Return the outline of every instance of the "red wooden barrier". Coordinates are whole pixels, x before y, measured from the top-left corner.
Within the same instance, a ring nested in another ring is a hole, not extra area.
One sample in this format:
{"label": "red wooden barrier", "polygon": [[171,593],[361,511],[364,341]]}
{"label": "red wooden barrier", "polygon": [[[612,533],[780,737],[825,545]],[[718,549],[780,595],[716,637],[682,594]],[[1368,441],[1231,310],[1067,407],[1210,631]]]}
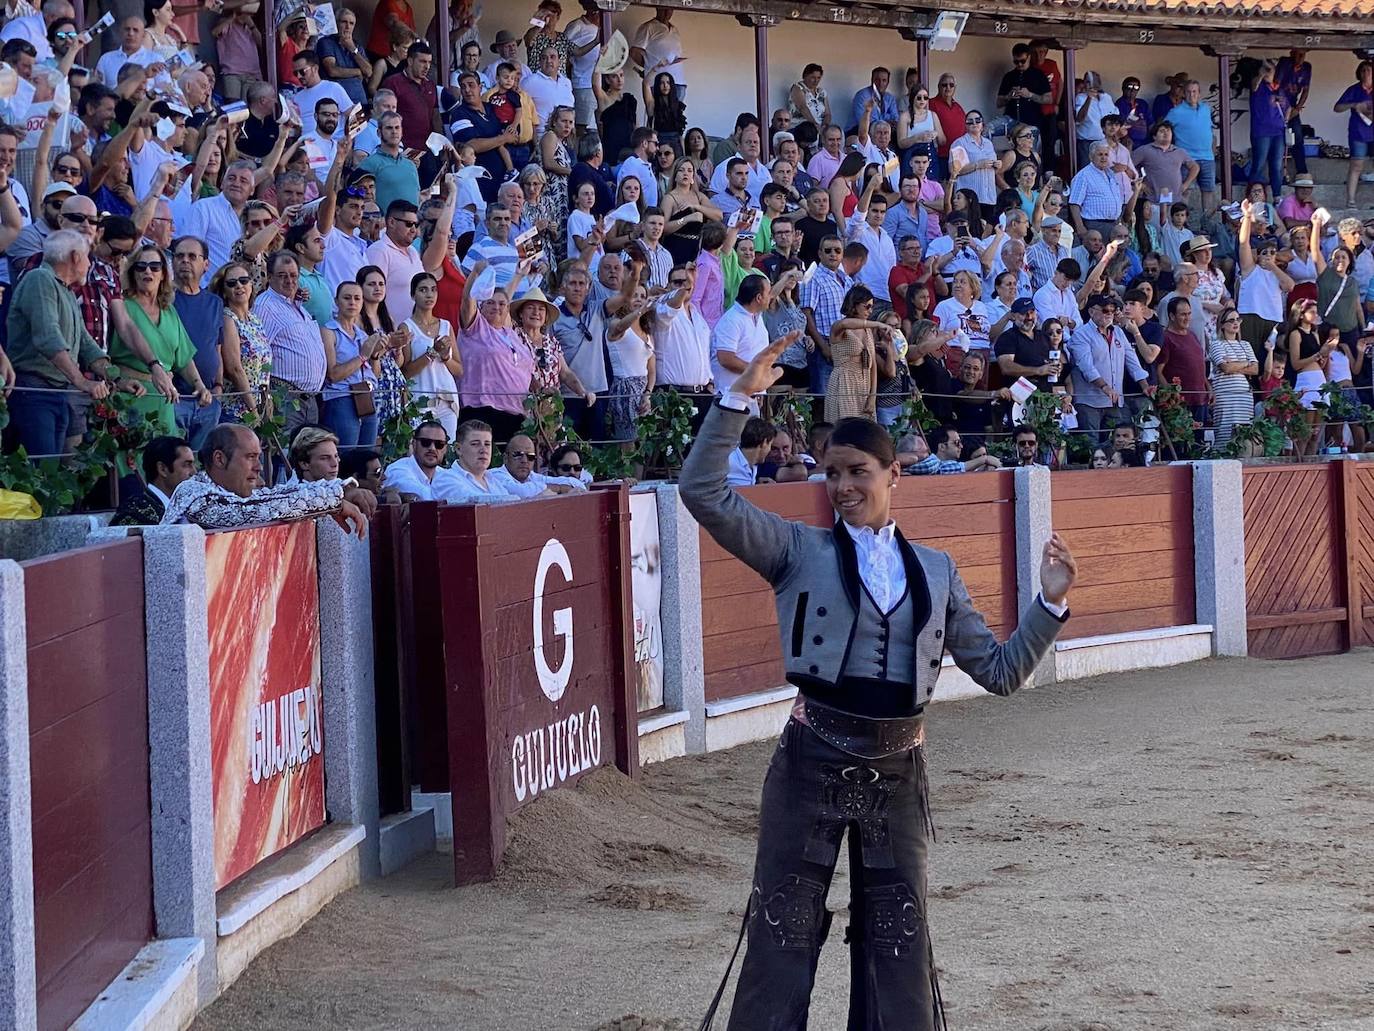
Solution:
{"label": "red wooden barrier", "polygon": [[[1015,628],[1017,617],[1015,544],[1014,479],[1010,473],[931,478],[903,477],[893,494],[893,517],[907,539],[949,552],[957,562],[974,601],[998,636],[1004,638]],[[700,536],[705,684],[707,701],[717,701],[783,685],[784,679],[773,592],[759,576],[728,553],[702,529]],[[830,526],[834,517],[821,483],[764,485],[742,490],[741,494],[755,504],[786,517],[817,526]]]}
{"label": "red wooden barrier", "polygon": [[1192,467],[1187,465],[1125,470],[1056,472],[1051,477],[1052,525],[1066,540],[1078,560],[1079,576],[1071,597],[1073,615],[1066,635],[1076,638],[1192,624],[1196,621],[1192,504]]}
{"label": "red wooden barrier", "polygon": [[153,936],[148,728],[142,542],[137,538],[24,562],[25,580],[31,766],[35,928],[39,1027],[67,1028]]}

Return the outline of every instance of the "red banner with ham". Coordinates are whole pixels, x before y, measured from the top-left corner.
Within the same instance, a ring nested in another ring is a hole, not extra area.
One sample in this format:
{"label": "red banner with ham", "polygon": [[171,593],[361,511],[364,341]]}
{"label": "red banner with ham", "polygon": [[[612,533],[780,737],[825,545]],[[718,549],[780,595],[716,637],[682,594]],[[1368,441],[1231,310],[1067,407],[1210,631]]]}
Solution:
{"label": "red banner with ham", "polygon": [[209,534],[206,539],[212,762],[216,887],[221,888],[324,823],[325,811],[318,582],[314,522],[305,521]]}

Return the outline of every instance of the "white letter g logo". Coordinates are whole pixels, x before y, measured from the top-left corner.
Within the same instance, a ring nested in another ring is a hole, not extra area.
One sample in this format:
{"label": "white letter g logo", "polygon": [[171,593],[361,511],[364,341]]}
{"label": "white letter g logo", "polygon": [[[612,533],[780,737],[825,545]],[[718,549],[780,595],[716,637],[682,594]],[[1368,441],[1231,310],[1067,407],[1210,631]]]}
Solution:
{"label": "white letter g logo", "polygon": [[551,669],[545,657],[543,626],[543,599],[545,580],[550,568],[556,566],[569,584],[572,579],[571,563],[565,547],[556,539],[548,539],[542,550],[535,575],[533,606],[533,655],[541,689],[551,701],[559,701],[572,677],[573,660],[572,609],[566,607],[555,610],[553,614],[553,626],[555,634],[563,638],[565,645],[563,657],[558,670]]}

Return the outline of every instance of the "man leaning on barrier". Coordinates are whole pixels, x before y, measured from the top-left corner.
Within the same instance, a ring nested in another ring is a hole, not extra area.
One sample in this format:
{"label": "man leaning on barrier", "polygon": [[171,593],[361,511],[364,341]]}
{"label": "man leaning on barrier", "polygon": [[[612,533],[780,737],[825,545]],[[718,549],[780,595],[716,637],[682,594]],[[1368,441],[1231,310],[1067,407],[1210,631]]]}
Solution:
{"label": "man leaning on barrier", "polygon": [[331,516],[345,531],[355,533],[360,539],[366,536],[367,521],[376,508],[376,499],[370,492],[338,479],[307,482],[298,481],[277,486],[262,486],[262,449],[257,437],[249,428],[236,424],[221,424],[211,431],[199,453],[202,471],[177,486],[162,518],[162,524],[193,523],[207,529],[225,529],[273,521]]}

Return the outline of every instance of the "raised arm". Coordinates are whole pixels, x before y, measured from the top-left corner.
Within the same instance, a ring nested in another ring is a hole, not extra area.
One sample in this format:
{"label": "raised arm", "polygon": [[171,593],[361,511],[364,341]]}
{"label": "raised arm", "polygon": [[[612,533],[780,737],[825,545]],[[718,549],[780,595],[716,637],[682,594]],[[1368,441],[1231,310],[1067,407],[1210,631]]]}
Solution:
{"label": "raised arm", "polygon": [[[685,506],[718,543],[774,585],[784,583],[804,545],[805,527],[753,506],[727,484],[730,453],[736,448],[749,414],[747,410],[737,410],[718,403],[711,408],[682,469],[679,484]],[[751,395],[765,390],[781,376],[781,369],[772,367],[795,334],[774,341],[749,363],[733,384],[732,393]]]}

